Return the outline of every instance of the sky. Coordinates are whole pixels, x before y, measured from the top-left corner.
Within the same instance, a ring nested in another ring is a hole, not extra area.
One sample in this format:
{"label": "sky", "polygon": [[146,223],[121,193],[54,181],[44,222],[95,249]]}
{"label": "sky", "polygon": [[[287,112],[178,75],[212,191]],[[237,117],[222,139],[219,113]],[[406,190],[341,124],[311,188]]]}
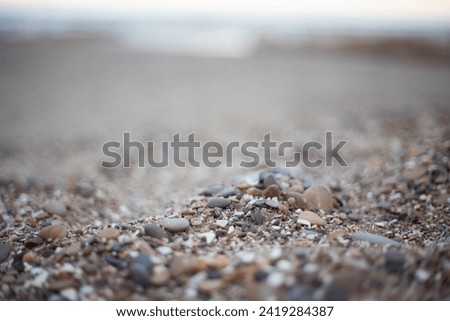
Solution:
{"label": "sky", "polygon": [[450,21],[450,0],[321,0],[308,0],[304,1],[296,0],[223,0],[219,1],[209,0],[104,0],[0,0],[0,10],[8,9],[32,12],[50,12],[56,15],[61,12],[80,12],[92,15],[103,16],[114,16],[170,13],[201,14],[234,14],[257,17],[267,17],[291,15],[296,16],[316,16],[340,18],[353,17],[362,18],[406,20]]}

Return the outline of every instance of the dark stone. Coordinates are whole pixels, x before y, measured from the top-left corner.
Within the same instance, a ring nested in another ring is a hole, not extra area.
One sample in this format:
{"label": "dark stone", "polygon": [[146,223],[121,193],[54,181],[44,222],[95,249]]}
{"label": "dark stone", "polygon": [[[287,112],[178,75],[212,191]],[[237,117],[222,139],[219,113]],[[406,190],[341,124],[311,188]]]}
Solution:
{"label": "dark stone", "polygon": [[126,261],[116,258],[112,256],[106,256],[105,259],[106,262],[111,265],[119,269],[122,269],[127,268],[128,264]]}
{"label": "dark stone", "polygon": [[403,254],[396,251],[389,249],[385,254],[385,268],[388,272],[399,273],[403,272],[404,270],[405,258]]}
{"label": "dark stone", "polygon": [[200,195],[209,196],[215,195],[216,194],[223,190],[225,188],[222,186],[212,186],[208,187],[200,193]]}
{"label": "dark stone", "polygon": [[263,224],[265,220],[265,216],[259,212],[254,212],[256,213],[252,213],[251,216],[257,225],[261,225]]}
{"label": "dark stone", "polygon": [[144,227],[145,234],[153,238],[160,239],[161,239],[167,236],[165,232],[159,225],[155,224],[146,224]]}
{"label": "dark stone", "polygon": [[138,284],[145,286],[149,284],[149,279],[152,269],[153,265],[149,255],[143,254],[141,253],[135,258],[133,260],[130,264],[129,273],[129,278]]}
{"label": "dark stone", "polygon": [[221,198],[217,197],[218,198],[213,198],[209,199],[207,203],[207,207],[213,208],[217,207],[224,208],[230,205],[231,203],[231,201],[225,198]]}
{"label": "dark stone", "polygon": [[307,284],[296,284],[289,290],[287,300],[292,301],[312,301],[313,299],[314,291],[315,291],[313,287],[311,285]]}
{"label": "dark stone", "polygon": [[3,243],[5,244],[0,244],[0,263],[4,262],[9,257],[11,249],[11,246],[9,244]]}
{"label": "dark stone", "polygon": [[261,270],[258,270],[253,273],[253,279],[257,282],[262,282],[266,280],[269,274],[265,271]]}
{"label": "dark stone", "polygon": [[274,175],[273,174],[269,174],[264,177],[264,179],[263,184],[266,189],[271,185],[278,185],[278,183]]}
{"label": "dark stone", "polygon": [[43,239],[40,237],[32,237],[34,238],[27,239],[24,244],[26,248],[31,249],[40,245],[43,244]]}
{"label": "dark stone", "polygon": [[218,198],[219,197],[223,197],[226,198],[230,196],[236,195],[236,190],[233,188],[225,188],[223,189],[217,193]]}
{"label": "dark stone", "polygon": [[219,271],[215,269],[211,270],[210,270],[207,275],[208,275],[208,279],[217,279],[221,278],[221,274],[220,271]]}

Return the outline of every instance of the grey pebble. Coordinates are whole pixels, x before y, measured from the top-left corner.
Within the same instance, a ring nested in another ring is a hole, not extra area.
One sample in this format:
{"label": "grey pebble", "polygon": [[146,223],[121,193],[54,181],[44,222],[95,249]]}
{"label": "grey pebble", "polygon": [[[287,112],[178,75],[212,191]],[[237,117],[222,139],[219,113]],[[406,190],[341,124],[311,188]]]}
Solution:
{"label": "grey pebble", "polygon": [[360,220],[359,216],[352,212],[348,214],[347,217],[349,219],[353,221],[358,221]]}
{"label": "grey pebble", "polygon": [[155,224],[146,224],[144,227],[145,234],[153,238],[160,239],[166,237],[166,233],[164,231],[159,225]]}
{"label": "grey pebble", "polygon": [[270,207],[274,208],[278,208],[279,204],[279,202],[275,199],[269,199],[267,200],[266,200],[265,204]]}
{"label": "grey pebble", "polygon": [[254,204],[257,206],[261,206],[265,204],[266,200],[262,198],[261,198],[257,200],[256,200]]}
{"label": "grey pebble", "polygon": [[263,224],[265,220],[265,216],[259,212],[254,212],[256,213],[252,213],[251,216],[254,220],[257,225],[261,225]]}
{"label": "grey pebble", "polygon": [[358,231],[352,234],[351,235],[352,239],[358,241],[366,241],[370,243],[379,244],[385,244],[399,246],[401,245],[401,243],[383,236],[374,234],[371,233]]}
{"label": "grey pebble", "polygon": [[128,265],[129,264],[125,261],[114,257],[109,255],[105,257],[105,261],[109,264],[117,268],[126,268]]}
{"label": "grey pebble", "polygon": [[4,262],[9,256],[10,254],[11,248],[9,244],[0,244],[0,263]]}
{"label": "grey pebble", "polygon": [[140,253],[136,258],[134,258],[130,264],[129,273],[129,278],[138,284],[144,285],[148,285],[150,276],[152,269],[153,265],[151,261],[150,256],[145,254]]}
{"label": "grey pebble", "polygon": [[274,175],[272,174],[268,174],[266,175],[265,176],[263,182],[264,187],[267,188],[271,185],[275,184],[278,185],[278,183]]}
{"label": "grey pebble", "polygon": [[223,197],[225,198],[231,196],[236,195],[236,190],[233,188],[225,188],[223,189],[217,193],[218,198],[219,197]]}
{"label": "grey pebble", "polygon": [[207,207],[213,208],[218,207],[223,208],[229,206],[231,203],[231,201],[225,198],[217,197],[218,198],[213,198],[209,199],[207,203]]}
{"label": "grey pebble", "polygon": [[393,250],[389,249],[385,254],[385,269],[389,272],[403,272],[404,268],[405,260],[405,258],[403,254]]}
{"label": "grey pebble", "polygon": [[160,225],[166,229],[171,232],[177,232],[185,230],[189,228],[190,224],[188,220],[184,218],[164,218],[166,219],[162,219],[159,221]]}
{"label": "grey pebble", "polygon": [[223,190],[224,190],[224,187],[222,186],[209,186],[200,193],[201,195],[210,196],[214,195],[218,193]]}

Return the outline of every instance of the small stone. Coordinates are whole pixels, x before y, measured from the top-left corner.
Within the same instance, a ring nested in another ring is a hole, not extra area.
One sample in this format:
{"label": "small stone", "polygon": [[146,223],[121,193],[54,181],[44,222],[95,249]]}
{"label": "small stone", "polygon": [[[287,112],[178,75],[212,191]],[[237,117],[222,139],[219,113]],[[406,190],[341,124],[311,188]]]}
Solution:
{"label": "small stone", "polygon": [[27,249],[31,249],[44,243],[44,241],[41,237],[37,236],[39,237],[33,237],[26,240],[24,244]]}
{"label": "small stone", "polygon": [[11,248],[9,244],[0,244],[0,263],[4,262],[8,258],[10,254]]}
{"label": "small stone", "polygon": [[389,272],[403,272],[404,268],[405,260],[405,258],[403,254],[393,250],[388,250],[385,254],[385,269]]}
{"label": "small stone", "polygon": [[302,194],[304,191],[304,189],[302,185],[294,185],[292,186],[287,188],[286,191],[289,192],[294,192]]}
{"label": "small stone", "polygon": [[310,187],[305,191],[303,195],[307,202],[308,208],[316,210],[319,209],[323,209],[327,213],[331,213],[333,206],[333,199],[331,195],[331,192],[327,186],[319,184],[317,184]]}
{"label": "small stone", "polygon": [[160,239],[166,237],[166,233],[164,231],[159,225],[155,224],[146,224],[144,227],[145,234],[153,238]]}
{"label": "small stone", "polygon": [[35,260],[35,257],[33,253],[31,252],[27,252],[22,258],[23,262],[29,263],[30,264],[34,264]]}
{"label": "small stone", "polygon": [[328,237],[330,240],[334,240],[338,238],[342,237],[346,235],[346,231],[344,230],[336,230],[338,231],[334,231],[329,234]]}
{"label": "small stone", "polygon": [[55,201],[49,201],[44,207],[45,211],[49,213],[50,214],[54,214],[62,216],[66,214],[67,210],[65,205],[61,202]]}
{"label": "small stone", "polygon": [[279,204],[278,199],[275,197],[271,199],[267,199],[265,202],[266,205],[273,208],[278,208]]}
{"label": "small stone", "polygon": [[190,221],[191,226],[199,226],[203,224],[203,219],[201,218],[192,218]]}
{"label": "small stone", "polygon": [[427,173],[427,168],[421,165],[417,165],[417,166],[410,168],[407,169],[403,172],[402,177],[405,181],[410,182],[412,182],[418,179],[423,176]]}
{"label": "small stone", "polygon": [[260,269],[258,270],[256,270],[253,274],[253,280],[257,282],[262,282],[266,280],[269,274],[265,271]]}
{"label": "small stone", "polygon": [[338,217],[342,220],[346,220],[347,219],[347,215],[345,213],[341,212],[342,213],[339,213]]}
{"label": "small stone", "polygon": [[65,289],[60,291],[61,296],[66,299],[70,301],[77,301],[78,299],[78,294],[76,290],[77,289],[71,288],[67,288]]}
{"label": "small stone", "polygon": [[140,253],[136,258],[134,258],[130,264],[129,273],[129,278],[136,283],[144,286],[148,285],[153,265],[149,255],[144,254]]}
{"label": "small stone", "polygon": [[358,231],[359,232],[352,233],[351,236],[353,240],[360,241],[366,241],[370,243],[379,244],[386,244],[398,246],[402,244],[396,241],[380,235],[372,234],[371,233]]}
{"label": "small stone", "polygon": [[422,282],[426,282],[430,277],[430,273],[427,271],[423,269],[419,269],[415,272],[415,276],[418,281]]}
{"label": "small stone", "polygon": [[305,209],[307,206],[307,202],[305,198],[302,194],[295,192],[287,192],[285,193],[285,197],[288,201],[290,199],[288,198],[292,198],[296,201],[295,202],[296,207],[303,209]]}
{"label": "small stone", "polygon": [[162,255],[168,255],[172,253],[172,249],[170,247],[166,246],[161,246],[157,248],[158,252]]}
{"label": "small stone", "polygon": [[279,197],[280,195],[280,190],[277,184],[273,184],[268,187],[267,188],[264,192],[264,197],[269,198],[275,197]]}
{"label": "small stone", "polygon": [[228,220],[216,220],[216,222],[215,222],[217,226],[224,228],[228,225],[229,221],[228,223]]}
{"label": "small stone", "polygon": [[42,229],[39,234],[40,237],[45,240],[53,239],[53,240],[66,238],[65,237],[67,236],[68,232],[67,228],[63,225],[57,224],[59,225],[51,225]]}
{"label": "small stone", "polygon": [[198,235],[203,238],[204,238],[207,244],[208,244],[212,243],[215,238],[216,238],[216,234],[213,232],[205,232],[207,233],[202,233]]}
{"label": "small stone", "polygon": [[261,194],[261,190],[255,187],[252,187],[246,190],[247,195],[248,194],[254,196],[260,196]]}
{"label": "small stone", "polygon": [[299,218],[305,220],[309,222],[313,225],[316,225],[321,226],[325,225],[325,221],[317,214],[313,212],[309,211],[304,211],[299,214]]}
{"label": "small stone", "polygon": [[200,195],[209,196],[215,195],[216,194],[223,190],[225,188],[222,186],[210,186],[208,187],[200,193]]}
{"label": "small stone", "polygon": [[100,238],[109,240],[110,239],[115,239],[120,235],[120,231],[118,229],[112,228],[105,228],[98,233],[98,235]]}
{"label": "small stone", "polygon": [[230,205],[231,203],[231,201],[225,198],[217,197],[215,198],[213,198],[209,199],[206,206],[212,208],[218,207],[220,208],[224,208]]}
{"label": "small stone", "polygon": [[352,221],[359,221],[360,219],[358,215],[352,212],[348,214],[347,217],[349,219]]}
{"label": "small stone", "polygon": [[270,186],[275,184],[278,185],[277,181],[274,175],[272,174],[267,174],[264,176],[263,183],[264,187],[267,188]]}
{"label": "small stone", "polygon": [[265,216],[261,213],[258,211],[259,212],[252,213],[251,216],[255,222],[257,226],[258,225],[262,225],[263,224],[265,220]]}
{"label": "small stone", "polygon": [[154,285],[160,286],[168,283],[170,279],[170,274],[167,268],[162,265],[158,265],[154,267],[150,282]]}
{"label": "small stone", "polygon": [[70,256],[76,254],[80,252],[81,248],[81,242],[75,242],[71,244],[65,249],[65,254]]}
{"label": "small stone", "polygon": [[230,196],[236,195],[236,190],[233,188],[225,188],[223,189],[217,193],[218,198],[219,197],[223,197],[226,198]]}
{"label": "small stone", "polygon": [[161,226],[171,232],[176,232],[183,231],[189,228],[190,224],[188,220],[184,218],[164,218],[166,219],[161,219],[159,222]]}

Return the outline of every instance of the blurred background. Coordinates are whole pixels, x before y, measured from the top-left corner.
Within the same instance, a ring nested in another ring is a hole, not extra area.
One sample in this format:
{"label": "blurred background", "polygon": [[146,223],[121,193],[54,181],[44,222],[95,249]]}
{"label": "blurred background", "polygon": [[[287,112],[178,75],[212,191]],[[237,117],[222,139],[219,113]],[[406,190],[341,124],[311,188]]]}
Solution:
{"label": "blurred background", "polygon": [[130,132],[133,139],[143,142],[169,140],[178,132],[186,136],[193,131],[200,141],[214,140],[224,143],[232,141],[260,140],[269,131],[277,141],[292,141],[298,146],[309,140],[323,141],[324,131],[333,131],[337,139],[351,140],[345,152],[350,168],[320,168],[311,174],[326,180],[341,170],[348,174],[361,168],[352,164],[363,162],[377,166],[387,161],[402,161],[402,148],[415,139],[440,137],[447,125],[450,96],[450,0],[313,1],[212,1],[198,0],[187,1],[27,0],[0,0],[0,176],[28,181],[33,180],[64,185],[71,180],[85,180],[110,187],[124,203],[157,207],[181,201],[205,185],[229,181],[231,176],[247,175],[250,171],[237,168],[201,169],[188,168],[109,170],[100,169],[102,143],[111,140],[121,141],[123,132]]}

